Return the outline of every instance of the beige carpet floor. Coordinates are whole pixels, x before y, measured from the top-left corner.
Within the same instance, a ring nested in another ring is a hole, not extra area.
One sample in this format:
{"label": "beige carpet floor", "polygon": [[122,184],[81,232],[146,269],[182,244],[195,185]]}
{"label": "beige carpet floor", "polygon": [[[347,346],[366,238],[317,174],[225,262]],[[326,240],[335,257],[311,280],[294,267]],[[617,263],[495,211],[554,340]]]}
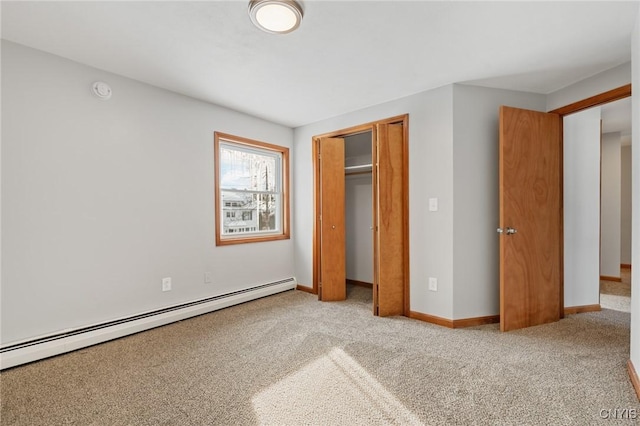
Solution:
{"label": "beige carpet floor", "polygon": [[640,409],[626,370],[629,348],[629,313],[610,310],[569,316],[560,322],[502,334],[495,325],[453,330],[402,317],[378,318],[371,316],[370,289],[352,288],[347,302],[320,303],[315,296],[295,290],[6,371],[0,373],[1,425],[299,425],[444,424],[463,425],[562,425],[627,424],[631,422],[602,419],[601,410]]}

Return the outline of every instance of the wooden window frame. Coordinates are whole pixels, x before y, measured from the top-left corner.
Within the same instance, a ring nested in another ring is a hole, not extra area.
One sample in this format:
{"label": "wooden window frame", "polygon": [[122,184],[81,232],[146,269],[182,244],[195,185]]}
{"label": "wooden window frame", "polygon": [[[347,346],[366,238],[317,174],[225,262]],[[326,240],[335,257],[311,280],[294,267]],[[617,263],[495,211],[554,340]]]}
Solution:
{"label": "wooden window frame", "polygon": [[[241,137],[216,131],[214,134],[214,178],[215,200],[214,204],[215,212],[215,240],[216,246],[230,245],[261,242],[290,239],[290,213],[289,190],[289,148],[277,145]],[[281,179],[281,195],[282,201],[280,209],[280,219],[281,227],[280,232],[262,235],[256,234],[251,234],[244,236],[222,236],[221,232],[223,221],[221,207],[220,166],[219,160],[221,143],[225,143],[239,146],[259,151],[265,151],[271,153],[275,153],[281,155],[281,168],[280,173]]]}

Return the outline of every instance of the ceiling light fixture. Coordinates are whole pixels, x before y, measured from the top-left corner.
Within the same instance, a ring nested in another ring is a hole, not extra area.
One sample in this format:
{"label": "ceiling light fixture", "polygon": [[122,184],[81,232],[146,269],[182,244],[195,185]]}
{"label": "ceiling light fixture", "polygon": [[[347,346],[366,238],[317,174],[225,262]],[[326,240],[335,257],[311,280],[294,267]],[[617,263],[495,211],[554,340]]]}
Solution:
{"label": "ceiling light fixture", "polygon": [[252,21],[258,28],[266,32],[277,34],[285,34],[294,31],[300,25],[303,15],[303,10],[299,2],[295,0],[251,0],[249,4],[249,14]]}

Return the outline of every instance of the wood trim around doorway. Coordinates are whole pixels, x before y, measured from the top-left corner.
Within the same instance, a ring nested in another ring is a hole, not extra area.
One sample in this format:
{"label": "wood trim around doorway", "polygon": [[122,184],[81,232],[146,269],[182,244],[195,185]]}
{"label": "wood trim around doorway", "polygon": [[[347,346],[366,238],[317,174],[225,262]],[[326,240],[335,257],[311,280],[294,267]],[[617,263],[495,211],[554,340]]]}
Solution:
{"label": "wood trim around doorway", "polygon": [[[312,276],[312,288],[313,294],[318,294],[319,268],[318,257],[320,253],[320,240],[319,236],[320,226],[319,220],[320,198],[320,192],[318,186],[320,175],[318,156],[318,140],[322,138],[341,138],[367,132],[375,133],[377,124],[394,124],[403,123],[403,185],[404,189],[403,212],[403,217],[409,218],[409,198],[408,137],[409,115],[404,114],[326,133],[312,136],[313,183],[314,187],[313,206],[314,215],[312,247],[313,251]],[[404,296],[403,305],[404,315],[408,317],[410,308],[409,277],[409,221],[405,220],[403,228],[404,245],[403,250],[403,263],[404,279],[403,288]]]}
{"label": "wood trim around doorway", "polygon": [[560,141],[561,147],[560,170],[561,204],[560,208],[561,220],[561,233],[560,242],[561,256],[560,269],[561,278],[560,301],[560,318],[564,318],[564,316],[569,314],[594,311],[596,305],[588,305],[593,309],[589,310],[584,307],[564,307],[564,209],[564,190],[563,186],[564,178],[564,165],[563,150],[562,146],[564,142],[563,137],[563,120],[564,116],[578,112],[593,107],[606,104],[632,96],[632,85],[628,84],[619,87],[561,107],[547,112],[557,114],[561,117]]}
{"label": "wood trim around doorway", "polygon": [[401,123],[408,126],[408,114],[401,115],[392,117],[385,119],[374,121],[351,127],[321,134],[313,136],[313,140],[324,138],[341,138],[371,131],[374,129],[377,124],[390,124]]}
{"label": "wood trim around doorway", "polygon": [[[562,118],[567,115],[593,107],[605,104],[626,98],[632,96],[632,85],[628,84],[582,100],[548,112],[559,114]],[[598,311],[602,309],[598,303],[597,305],[575,306],[562,309],[565,314],[571,314]],[[630,359],[627,366],[630,378],[637,395],[640,399],[640,381],[633,364]],[[564,248],[562,248],[562,260],[561,265],[564,266]],[[563,143],[563,135],[561,132],[561,143]]]}
{"label": "wood trim around doorway", "polygon": [[631,83],[611,90],[582,100],[556,109],[548,112],[561,115],[562,116],[578,112],[592,107],[601,105],[629,97],[631,96],[632,92]]}

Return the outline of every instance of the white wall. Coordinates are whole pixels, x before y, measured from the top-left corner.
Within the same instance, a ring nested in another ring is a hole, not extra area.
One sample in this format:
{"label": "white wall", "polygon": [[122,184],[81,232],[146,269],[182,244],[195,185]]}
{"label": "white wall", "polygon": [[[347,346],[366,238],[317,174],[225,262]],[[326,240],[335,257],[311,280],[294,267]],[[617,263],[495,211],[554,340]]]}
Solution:
{"label": "white wall", "polygon": [[547,95],[547,112],[610,90],[629,84],[631,81],[631,62],[627,62],[598,74],[556,91]]}
{"label": "white wall", "polygon": [[599,303],[599,252],[600,200],[600,107],[596,107],[564,117],[564,173],[564,302],[566,307],[590,305]]}
{"label": "white wall", "polygon": [[369,283],[373,283],[373,236],[371,228],[372,224],[372,174],[358,174],[356,175],[346,175],[345,180],[345,204],[346,268],[346,278]]}
{"label": "white wall", "polygon": [[[293,214],[296,218],[293,230],[296,259],[296,276],[301,284],[311,286],[312,280],[313,181],[311,140],[312,136],[406,113],[410,113],[409,124],[410,267],[411,310],[452,319],[453,269],[453,185],[452,112],[453,90],[452,85],[439,88],[298,128],[294,132],[295,144],[293,166],[293,176],[296,183],[293,199]],[[439,211],[427,214],[428,197],[439,197]],[[428,292],[427,285],[429,275],[438,278],[438,292]]]}
{"label": "white wall", "polygon": [[602,134],[601,163],[601,198],[600,245],[600,276],[620,277],[621,198],[621,137],[620,132]]}
{"label": "white wall", "polygon": [[[632,174],[632,212],[640,212],[640,97],[636,91],[632,96],[632,163],[633,167]],[[636,273],[632,275],[631,326],[631,354],[630,358],[637,372],[640,367],[640,274]],[[637,16],[632,38],[632,87],[640,88],[640,9]],[[632,219],[632,265],[640,265],[640,215],[636,214]]]}
{"label": "white wall", "polygon": [[631,160],[632,154],[631,145],[621,147],[621,223],[620,240],[621,244],[620,251],[620,261],[624,264],[631,264],[631,240],[632,230],[631,226],[632,218],[632,194],[631,181],[632,167]]}
{"label": "white wall", "polygon": [[454,314],[453,319],[469,318],[499,314],[499,234],[495,231],[499,225],[499,134],[499,107],[503,105],[541,111],[545,109],[545,95],[456,84],[454,88],[454,165]]}
{"label": "white wall", "polygon": [[[311,284],[312,200],[311,136],[409,112],[410,257],[411,310],[451,319],[494,315],[499,313],[499,262],[497,227],[499,214],[498,195],[498,107],[503,104],[524,108],[544,110],[546,103],[543,95],[454,84],[300,128],[295,130],[295,148],[294,175],[297,185],[294,197],[296,259],[296,275],[300,282]],[[438,292],[427,291],[428,276],[438,278]],[[428,212],[427,202],[430,197],[438,198],[439,211]]]}
{"label": "white wall", "polygon": [[[291,147],[293,130],[9,42],[2,41],[2,344],[117,318],[294,276],[292,240],[221,247],[215,247],[213,191],[213,134],[215,130]],[[103,79],[113,87],[113,98],[107,102],[95,98],[89,90],[92,82]],[[173,291],[161,293],[161,277],[173,277]],[[203,284],[205,271],[213,272],[213,284]]]}

